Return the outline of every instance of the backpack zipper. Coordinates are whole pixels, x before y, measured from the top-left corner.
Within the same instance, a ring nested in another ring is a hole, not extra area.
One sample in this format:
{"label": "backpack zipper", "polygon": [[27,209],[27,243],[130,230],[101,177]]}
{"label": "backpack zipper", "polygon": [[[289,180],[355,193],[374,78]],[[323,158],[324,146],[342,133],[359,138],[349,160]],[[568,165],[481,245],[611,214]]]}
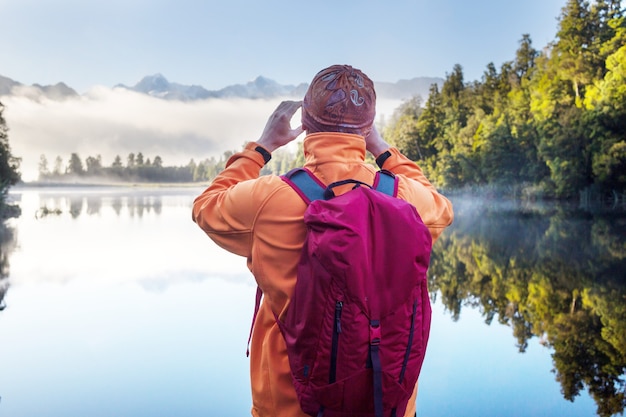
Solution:
{"label": "backpack zipper", "polygon": [[343,306],[343,302],[338,300],[335,306],[335,310],[333,332],[332,342],[331,349],[330,367],[329,374],[329,383],[334,383],[336,380],[337,354],[338,349],[339,335],[341,332],[341,317]]}
{"label": "backpack zipper", "polygon": [[414,336],[415,332],[415,324],[418,302],[418,297],[414,300],[411,319],[411,323],[408,341],[405,353],[405,357],[402,366],[398,382],[401,384],[403,383],[405,372],[406,371],[413,343]]}

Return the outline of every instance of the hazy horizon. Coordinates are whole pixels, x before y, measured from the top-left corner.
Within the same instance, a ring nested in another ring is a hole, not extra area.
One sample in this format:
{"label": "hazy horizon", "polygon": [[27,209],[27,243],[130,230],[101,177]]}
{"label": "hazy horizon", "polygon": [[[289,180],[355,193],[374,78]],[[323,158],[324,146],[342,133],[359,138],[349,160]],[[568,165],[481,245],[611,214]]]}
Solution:
{"label": "hazy horizon", "polygon": [[[239,150],[246,142],[256,140],[261,133],[268,117],[283,98],[263,99],[210,99],[187,102],[165,100],[119,88],[111,89],[97,85],[81,96],[58,101],[39,96],[19,95],[3,96],[2,101],[5,107],[3,114],[8,127],[9,143],[13,155],[22,159],[20,170],[24,181],[37,180],[40,155],[45,155],[51,170],[57,155],[61,157],[65,168],[71,153],[77,153],[83,162],[88,157],[101,155],[103,166],[110,166],[118,154],[125,165],[127,154],[141,152],[145,159],[160,156],[166,166],[186,165],[192,158],[196,161],[220,155],[229,150]],[[377,123],[389,118],[402,101],[380,99],[377,105]],[[291,122],[295,126],[299,121],[299,111]]]}

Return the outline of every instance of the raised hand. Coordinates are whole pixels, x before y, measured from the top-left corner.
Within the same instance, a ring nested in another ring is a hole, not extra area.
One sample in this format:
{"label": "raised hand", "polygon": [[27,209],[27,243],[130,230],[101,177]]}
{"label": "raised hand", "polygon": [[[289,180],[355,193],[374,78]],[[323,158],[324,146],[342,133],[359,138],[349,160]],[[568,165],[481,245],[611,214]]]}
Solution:
{"label": "raised hand", "polygon": [[272,152],[276,149],[292,141],[302,133],[303,129],[301,125],[294,129],[291,128],[291,120],[296,111],[301,107],[303,101],[282,101],[270,116],[268,120],[261,136],[257,143],[266,149],[267,151]]}
{"label": "raised hand", "polygon": [[390,148],[390,146],[382,137],[377,130],[375,126],[373,126],[370,133],[365,139],[366,145],[366,149],[376,157],[382,153]]}

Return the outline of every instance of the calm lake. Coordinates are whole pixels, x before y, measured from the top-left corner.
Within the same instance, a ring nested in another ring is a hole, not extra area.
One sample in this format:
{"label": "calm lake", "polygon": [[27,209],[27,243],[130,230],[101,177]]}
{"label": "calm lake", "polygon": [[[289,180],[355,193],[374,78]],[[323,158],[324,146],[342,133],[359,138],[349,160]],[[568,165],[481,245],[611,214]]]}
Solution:
{"label": "calm lake", "polygon": [[[248,361],[245,354],[256,287],[243,259],[225,252],[212,243],[191,220],[191,203],[203,188],[110,187],[40,188],[12,188],[9,198],[21,205],[22,215],[2,229],[0,295],[4,293],[0,314],[0,417],[250,416]],[[622,210],[599,214],[550,206],[525,206],[452,198],[457,219],[434,246],[430,274],[433,308],[432,331],[418,394],[418,416],[586,416],[596,416],[599,405],[606,415],[623,403],[626,357],[626,218]]]}

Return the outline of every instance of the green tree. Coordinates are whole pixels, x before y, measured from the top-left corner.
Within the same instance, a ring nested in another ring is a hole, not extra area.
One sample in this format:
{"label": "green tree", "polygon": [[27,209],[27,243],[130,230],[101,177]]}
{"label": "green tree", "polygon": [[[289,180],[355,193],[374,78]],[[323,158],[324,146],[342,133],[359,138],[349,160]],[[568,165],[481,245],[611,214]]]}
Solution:
{"label": "green tree", "polygon": [[77,153],[72,153],[69,160],[68,165],[66,169],[66,173],[72,175],[77,175],[79,176],[84,174],[85,172],[82,161]]}
{"label": "green tree", "polygon": [[121,158],[119,155],[116,155],[113,162],[111,166],[114,168],[120,168],[122,167],[122,163]]}
{"label": "green tree", "polygon": [[8,130],[5,120],[3,116],[4,106],[0,102],[0,208],[4,206],[5,197],[6,193],[11,186],[16,184],[21,178],[19,170],[21,159],[14,156],[11,151],[9,143]]}
{"label": "green tree", "polygon": [[208,175],[208,166],[206,162],[202,161],[196,165],[194,170],[193,173],[193,181],[203,181],[207,179]]}
{"label": "green tree", "polygon": [[557,64],[564,79],[570,81],[576,100],[576,104],[580,106],[584,93],[584,87],[593,81],[593,71],[591,67],[594,39],[593,25],[588,3],[582,0],[568,0],[559,19],[559,28],[555,45],[553,51]]}
{"label": "green tree", "polygon": [[460,64],[455,64],[451,73],[447,74],[446,80],[443,84],[441,94],[441,98],[443,106],[446,112],[447,120],[447,124],[456,124],[459,126],[465,126],[469,112],[468,104],[465,93],[466,89],[462,67]]}
{"label": "green tree", "polygon": [[529,34],[524,34],[519,43],[520,45],[516,53],[513,69],[519,83],[523,80],[529,79],[535,66],[535,60],[538,55],[538,51],[533,48],[531,39]]}
{"label": "green tree", "polygon": [[560,114],[558,119],[543,124],[542,131],[544,138],[540,144],[539,149],[540,154],[545,161],[550,171],[550,179],[554,185],[555,193],[558,197],[570,198],[577,196],[578,192],[592,183],[591,168],[590,141],[586,124],[588,120],[582,110],[576,107],[572,107]]}
{"label": "green tree", "polygon": [[394,111],[391,124],[383,130],[383,134],[386,140],[395,146],[404,154],[409,158],[415,161],[422,160],[427,156],[422,149],[428,146],[424,143],[418,131],[418,120],[422,110],[421,97],[416,96],[405,102]]}
{"label": "green tree", "polygon": [[63,173],[62,171],[63,161],[61,157],[59,156],[58,156],[55,158],[55,162],[53,171],[53,175],[58,176],[59,176]]}
{"label": "green tree", "polygon": [[102,159],[101,155],[97,155],[96,157],[91,156],[87,157],[86,162],[86,173],[89,175],[97,175],[101,174],[102,170]]}
{"label": "green tree", "polygon": [[50,174],[49,168],[48,165],[48,161],[45,155],[41,153],[38,166],[38,170],[39,178],[42,179],[49,176]]}

